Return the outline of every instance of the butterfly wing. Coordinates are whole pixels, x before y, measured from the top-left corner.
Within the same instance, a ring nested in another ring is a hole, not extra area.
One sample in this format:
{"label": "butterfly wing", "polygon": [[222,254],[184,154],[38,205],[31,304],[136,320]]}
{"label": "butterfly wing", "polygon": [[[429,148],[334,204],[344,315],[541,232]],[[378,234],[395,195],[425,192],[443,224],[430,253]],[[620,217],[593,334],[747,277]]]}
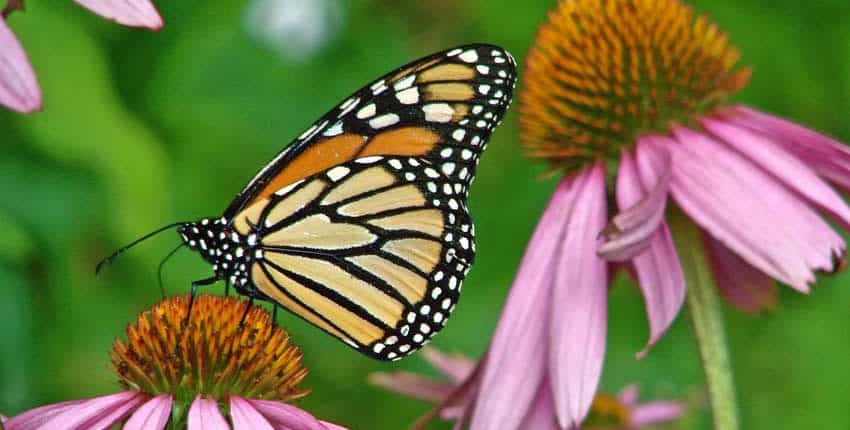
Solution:
{"label": "butterfly wing", "polygon": [[[260,171],[237,196],[222,215],[231,222],[240,211],[298,180],[358,157],[373,155],[391,155],[434,156],[440,138],[447,136],[456,142],[447,145],[480,153],[494,127],[499,123],[509,104],[516,77],[516,65],[509,53],[496,46],[484,44],[473,44],[459,47],[433,54],[398,68],[357,91],[310,126]],[[461,161],[472,166],[467,171],[475,170],[471,158]]]}
{"label": "butterfly wing", "polygon": [[318,121],[249,184],[234,204],[232,226],[239,234],[259,236],[262,256],[249,267],[252,286],[298,315],[364,353],[379,359],[396,360],[422,347],[444,324],[455,306],[464,279],[474,259],[473,228],[466,201],[478,161],[493,129],[500,123],[510,100],[515,80],[515,62],[504,50],[488,45],[471,45],[439,53],[407,65],[362,89]]}

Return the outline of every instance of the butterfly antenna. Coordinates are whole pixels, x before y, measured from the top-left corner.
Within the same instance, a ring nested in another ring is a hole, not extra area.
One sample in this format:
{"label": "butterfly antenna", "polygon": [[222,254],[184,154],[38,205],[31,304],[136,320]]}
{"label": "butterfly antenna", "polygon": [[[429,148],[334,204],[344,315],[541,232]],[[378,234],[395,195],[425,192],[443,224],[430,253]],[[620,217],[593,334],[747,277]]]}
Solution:
{"label": "butterfly antenna", "polygon": [[176,222],[178,223],[173,223],[160,228],[137,239],[130,243],[118,249],[109,256],[100,261],[97,265],[94,273],[97,274],[102,270],[104,266],[111,264],[116,257],[139,243],[144,241],[162,232],[186,223],[184,222]]}
{"label": "butterfly antenna", "polygon": [[186,244],[181,243],[168,253],[158,265],[158,279],[161,296],[165,299],[165,294],[163,278],[163,269],[166,262],[178,251]]}

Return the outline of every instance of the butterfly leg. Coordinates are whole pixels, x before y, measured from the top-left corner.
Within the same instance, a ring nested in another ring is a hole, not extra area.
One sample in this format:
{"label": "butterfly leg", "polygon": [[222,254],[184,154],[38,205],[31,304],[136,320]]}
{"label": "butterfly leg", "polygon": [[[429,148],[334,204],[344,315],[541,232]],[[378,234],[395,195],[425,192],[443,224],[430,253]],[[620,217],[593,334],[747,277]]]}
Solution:
{"label": "butterfly leg", "polygon": [[243,326],[246,319],[248,313],[253,306],[254,299],[252,296],[248,301],[248,305],[247,305],[242,317],[240,321],[240,327],[242,324]]}
{"label": "butterfly leg", "polygon": [[273,302],[273,315],[272,319],[275,324],[277,324],[278,308],[278,306],[276,302]]}
{"label": "butterfly leg", "polygon": [[186,317],[184,324],[188,324],[198,287],[212,285],[220,279],[217,277],[211,277],[205,279],[199,280],[192,282],[191,287],[191,291],[188,309]]}
{"label": "butterfly leg", "polygon": [[231,285],[229,279],[225,284],[225,296],[228,297],[229,297],[229,292]]}

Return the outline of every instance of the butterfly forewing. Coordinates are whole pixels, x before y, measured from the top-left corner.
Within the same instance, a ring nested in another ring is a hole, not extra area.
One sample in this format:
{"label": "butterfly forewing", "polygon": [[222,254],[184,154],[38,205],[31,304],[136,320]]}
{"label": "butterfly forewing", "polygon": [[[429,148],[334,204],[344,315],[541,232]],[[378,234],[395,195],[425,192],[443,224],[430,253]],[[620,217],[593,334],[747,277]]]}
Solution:
{"label": "butterfly forewing", "polygon": [[434,54],[398,68],[357,91],[314,123],[254,177],[225,211],[224,217],[231,220],[248,206],[299,180],[355,158],[377,155],[404,155],[434,158],[439,155],[437,150],[458,149],[455,157],[444,152],[445,158],[451,158],[457,175],[464,171],[471,180],[477,155],[485,146],[491,132],[500,122],[510,102],[516,76],[515,60],[507,52],[496,46],[479,44],[460,47]]}
{"label": "butterfly forewing", "polygon": [[467,207],[467,195],[481,154],[493,129],[500,123],[511,98],[515,80],[515,62],[503,49],[488,45],[470,45],[435,54],[399,68],[359,90],[312,125],[251,181],[223,215],[236,240],[253,240],[250,259],[231,280],[245,282],[241,289],[274,301],[364,353],[379,359],[396,360],[423,346],[443,326],[456,305],[463,281],[474,259],[474,230]]}

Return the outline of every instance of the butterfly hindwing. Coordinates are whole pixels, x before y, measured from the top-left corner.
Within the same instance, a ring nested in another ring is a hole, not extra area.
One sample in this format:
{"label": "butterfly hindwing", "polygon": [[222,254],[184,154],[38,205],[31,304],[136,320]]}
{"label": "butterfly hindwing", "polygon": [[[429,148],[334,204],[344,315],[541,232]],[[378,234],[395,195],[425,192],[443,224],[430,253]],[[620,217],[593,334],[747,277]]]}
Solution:
{"label": "butterfly hindwing", "polygon": [[369,156],[346,163],[305,179],[274,195],[250,221],[254,233],[261,237],[262,258],[253,263],[251,281],[262,293],[366,354],[382,359],[397,359],[417,349],[442,328],[456,304],[463,280],[474,259],[473,228],[466,205],[466,187],[463,181],[453,180],[437,170],[432,162],[424,158]]}

